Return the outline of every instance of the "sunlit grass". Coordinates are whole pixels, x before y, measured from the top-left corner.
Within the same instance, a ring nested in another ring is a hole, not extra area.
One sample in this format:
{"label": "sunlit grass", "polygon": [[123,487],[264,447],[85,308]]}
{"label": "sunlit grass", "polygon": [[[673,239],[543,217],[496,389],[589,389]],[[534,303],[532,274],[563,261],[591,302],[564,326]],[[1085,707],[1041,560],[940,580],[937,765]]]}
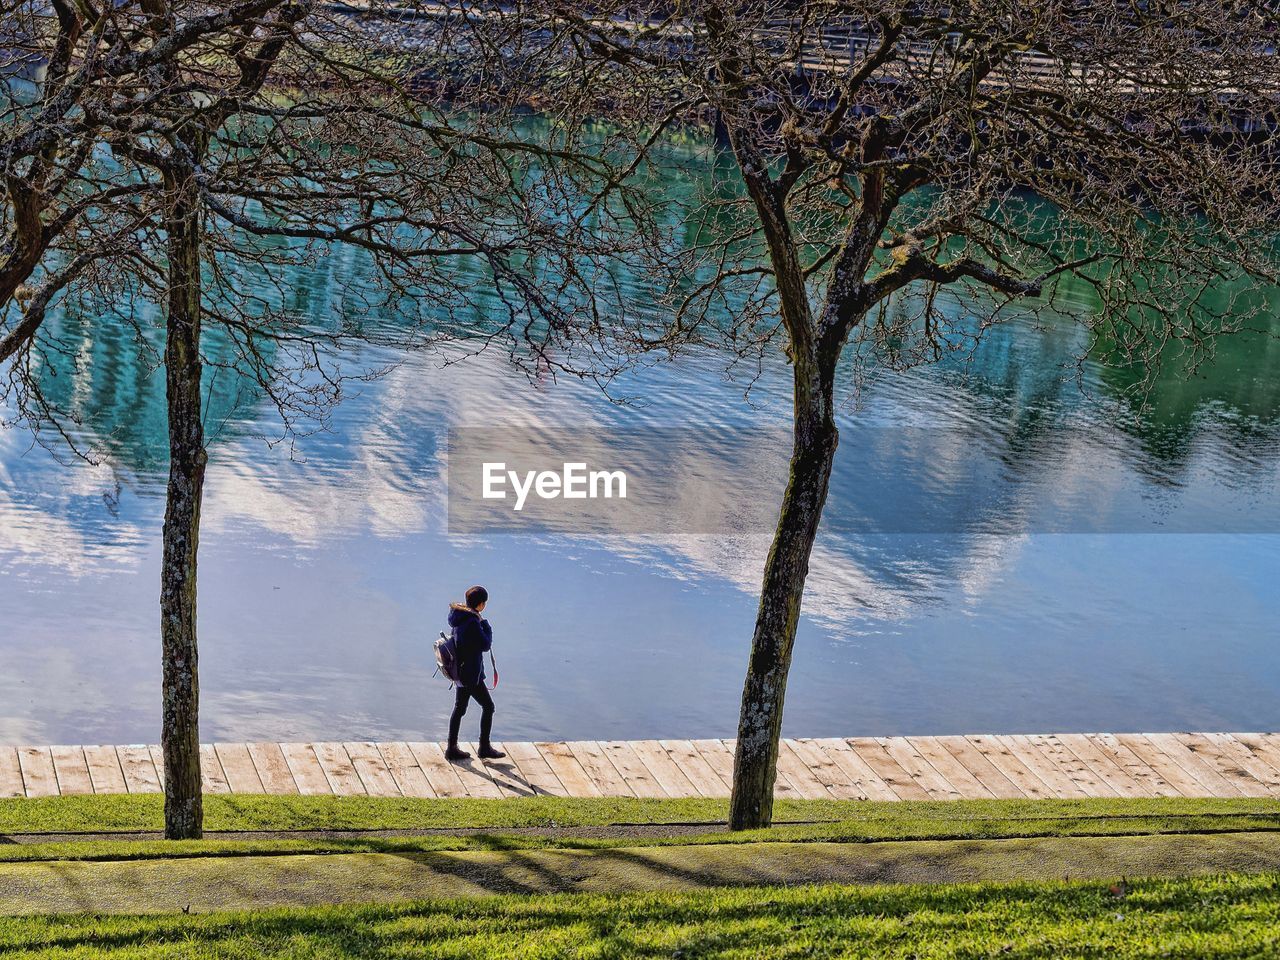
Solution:
{"label": "sunlit grass", "polygon": [[[593,827],[621,824],[724,823],[728,810],[728,799],[667,799],[531,797],[496,800],[244,795],[205,795],[205,829],[213,831],[374,830],[470,828]],[[1243,817],[1255,824],[1270,822],[1280,825],[1280,799],[1116,799],[1076,800],[977,800],[896,802],[813,800],[779,800],[775,806],[775,824],[828,822],[901,824],[942,822],[964,824],[996,820],[1016,820],[1029,827],[1038,821],[1080,821],[1121,819],[1231,821]],[[0,799],[0,834],[153,831],[163,827],[163,796],[151,794]]]}
{"label": "sunlit grass", "polygon": [[1045,958],[1076,957],[1265,957],[1280,953],[1280,883],[1276,875],[1228,876],[1128,883],[1063,883],[918,887],[740,888],[669,894],[505,896],[484,899],[419,902],[382,907],[332,907],[212,914],[203,916],[0,918],[0,953],[20,957],[257,958],[417,957],[484,958],[708,957]]}

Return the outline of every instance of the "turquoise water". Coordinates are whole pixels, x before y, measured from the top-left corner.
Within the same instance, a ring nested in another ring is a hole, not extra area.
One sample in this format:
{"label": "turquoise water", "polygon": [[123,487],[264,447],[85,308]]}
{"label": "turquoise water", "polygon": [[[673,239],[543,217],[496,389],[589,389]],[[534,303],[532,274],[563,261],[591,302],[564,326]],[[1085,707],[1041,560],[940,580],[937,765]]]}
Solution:
{"label": "turquoise water", "polygon": [[[1280,727],[1280,590],[1280,345],[1266,337],[1225,343],[1216,362],[1188,381],[1171,369],[1140,414],[1126,399],[1127,375],[1088,363],[1079,377],[1072,361],[1087,347],[1078,328],[1017,319],[993,331],[972,358],[854,383],[847,369],[842,419],[849,442],[841,449],[822,536],[814,555],[787,705],[787,732],[806,735]],[[767,537],[638,537],[604,540],[547,535],[449,536],[445,519],[445,440],[449,427],[488,422],[531,433],[568,425],[605,432],[763,425],[786,427],[790,386],[786,363],[771,357],[754,389],[725,375],[726,357],[709,350],[630,374],[621,391],[645,402],[617,406],[583,383],[530,381],[497,351],[466,357],[459,351],[374,352],[344,358],[350,370],[391,367],[336,408],[325,432],[283,444],[273,409],[250,385],[222,373],[210,386],[211,455],[201,553],[202,735],[208,739],[409,739],[441,737],[451,695],[433,674],[429,647],[449,603],[474,581],[488,585],[500,667],[498,736],[512,739],[732,736]],[[62,314],[49,332],[79,348],[76,365],[41,371],[44,390],[86,421],[76,438],[100,457],[93,465],[37,445],[25,427],[0,430],[0,743],[154,741],[159,715],[158,567],[165,464],[162,383],[120,319],[99,320],[109,335],[89,337],[84,320]],[[288,278],[298,312],[322,317],[366,277],[359,259],[335,256]],[[910,524],[922,506],[976,503],[1000,521],[993,530]],[[867,512],[899,518],[898,533],[867,534]],[[776,504],[780,487],[755,493]]]}

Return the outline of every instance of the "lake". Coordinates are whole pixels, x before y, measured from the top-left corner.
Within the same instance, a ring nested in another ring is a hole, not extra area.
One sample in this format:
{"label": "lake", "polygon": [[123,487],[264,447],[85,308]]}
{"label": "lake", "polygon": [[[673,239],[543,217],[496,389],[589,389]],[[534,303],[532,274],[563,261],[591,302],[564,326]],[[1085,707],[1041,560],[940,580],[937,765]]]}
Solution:
{"label": "lake", "polygon": [[[1091,362],[1076,370],[1087,336],[1070,323],[1016,318],[991,332],[973,355],[905,373],[846,374],[842,448],[810,580],[787,701],[785,732],[805,736],[1124,730],[1280,729],[1280,589],[1280,342],[1260,336],[1224,343],[1215,362],[1188,379],[1174,368],[1158,378],[1145,411],[1128,400],[1133,375]],[[267,399],[223,372],[211,387],[210,460],[201,549],[200,611],[202,735],[206,740],[442,739],[452,696],[434,672],[430,647],[451,601],[473,582],[488,586],[500,672],[496,736],[503,739],[732,737],[767,538],[762,532],[593,538],[552,532],[449,534],[446,497],[448,430],[480,425],[531,434],[564,427],[657,440],[674,428],[708,436],[745,425],[786,429],[791,381],[782,356],[768,358],[749,396],[743,379],[726,377],[726,357],[709,349],[629,373],[619,392],[644,401],[618,406],[582,382],[533,382],[495,350],[468,357],[456,348],[398,354],[371,349],[349,360],[357,368],[389,367],[334,410],[326,430],[287,444]],[[100,453],[100,463],[81,462],[46,434],[48,451],[22,426],[0,431],[0,743],[155,742],[159,734],[158,573],[165,473],[163,378],[149,368],[121,317],[94,321],[58,314],[50,330],[78,349],[76,366],[41,373],[46,393],[85,421],[75,438]],[[299,311],[322,315],[363,279],[361,260],[338,254],[288,279]],[[782,488],[762,482],[748,495],[769,509]],[[975,511],[993,522],[972,527],[946,519]]]}

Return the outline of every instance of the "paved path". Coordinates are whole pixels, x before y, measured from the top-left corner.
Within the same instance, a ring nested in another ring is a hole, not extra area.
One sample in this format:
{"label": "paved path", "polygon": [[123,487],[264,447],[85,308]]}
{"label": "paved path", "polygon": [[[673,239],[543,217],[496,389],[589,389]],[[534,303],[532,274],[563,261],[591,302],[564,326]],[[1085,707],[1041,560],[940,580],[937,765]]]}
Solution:
{"label": "paved path", "polygon": [[[968,798],[1199,797],[1280,797],[1280,733],[1149,733],[1139,734],[986,735],[784,740],[780,751],[777,797],[816,799],[937,800]],[[733,742],[720,740],[509,742],[497,745],[509,755],[502,761],[449,764],[439,742],[218,743],[201,746],[206,793],[226,793],[493,798],[519,796],[727,797],[731,775]],[[0,797],[160,792],[161,755],[156,745],[104,746],[0,747]]]}
{"label": "paved path", "polygon": [[1273,832],[1227,834],[832,843],[764,843],[586,849],[475,850],[407,855],[375,853],[0,863],[0,915],[146,913],[310,906],[483,896],[501,893],[608,893],[695,890],[706,887],[827,884],[946,883],[1077,880],[1273,871],[1280,853],[1280,836]]}

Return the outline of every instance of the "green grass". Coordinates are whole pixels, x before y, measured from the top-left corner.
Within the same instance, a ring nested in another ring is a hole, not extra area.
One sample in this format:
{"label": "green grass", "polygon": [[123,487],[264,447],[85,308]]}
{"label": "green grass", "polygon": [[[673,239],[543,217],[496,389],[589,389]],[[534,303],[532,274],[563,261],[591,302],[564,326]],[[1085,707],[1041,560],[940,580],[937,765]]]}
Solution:
{"label": "green grass", "polygon": [[[239,796],[206,797],[206,828],[212,835],[219,831],[380,830],[441,830],[446,832],[422,835],[297,838],[267,836],[174,843],[157,840],[88,839],[0,844],[0,862],[64,859],[135,859],[301,853],[416,852],[498,849],[586,848],[741,843],[761,841],[817,842],[1250,832],[1280,830],[1280,802],[1265,800],[970,801],[897,803],[786,801],[777,806],[778,825],[771,830],[729,834],[697,831],[675,836],[575,837],[574,830],[621,824],[706,824],[709,831],[725,819],[726,801],[524,798],[495,801]],[[162,824],[162,798],[155,796],[95,796],[0,801],[0,836],[54,833],[104,833],[159,830]],[[529,826],[556,829],[551,837],[510,832]],[[463,827],[484,830],[479,836],[449,833]]]}
{"label": "green grass", "polygon": [[1071,883],[882,887],[747,888],[659,894],[503,896],[479,900],[423,901],[376,907],[328,907],[185,916],[0,918],[0,954],[29,960],[58,957],[167,958],[238,960],[242,958],[505,958],[706,957],[801,958],[854,957],[934,959],[970,957],[1039,958],[1270,957],[1280,955],[1280,878],[1273,874],[1137,881],[1120,888],[1108,883]]}
{"label": "green grass", "polygon": [[[738,834],[711,831],[726,817],[726,801],[523,798],[496,801],[237,796],[207,797],[208,831],[283,834],[174,843],[74,836],[159,830],[163,799],[157,795],[0,800],[0,841],[0,878],[0,913],[76,912],[75,916],[0,917],[0,955],[18,957],[336,958],[341,957],[919,957],[1280,957],[1280,876],[1268,873],[1280,859],[1280,802],[1264,800],[960,801],[943,803],[779,802],[773,830]],[[664,836],[591,836],[592,829],[621,824],[697,824],[708,829]],[[356,837],[300,837],[291,831],[355,831]],[[1111,892],[1115,876],[1175,877],[1137,882]],[[1095,878],[1093,882],[1041,882],[1063,877]],[[72,835],[55,843],[37,836],[49,833]],[[443,832],[380,836],[386,830]]]}
{"label": "green grass", "polygon": [[[309,796],[205,795],[205,830],[211,831],[371,830],[556,826],[597,826],[621,823],[704,822],[722,820],[727,812],[727,800],[653,800],[532,797],[497,800]],[[163,796],[151,795],[104,795],[17,799],[0,799],[0,834],[155,831],[163,827]],[[857,805],[813,802],[787,805],[792,818],[837,819],[841,807],[852,809]]]}
{"label": "green grass", "polygon": [[[237,795],[205,796],[205,829],[212,832],[242,831],[367,830],[555,827],[593,827],[620,824],[724,823],[728,809],[728,799],[665,799],[528,797],[497,800]],[[829,822],[918,824],[940,822],[963,825],[1005,820],[1030,824],[1039,821],[1086,822],[1092,820],[1198,821],[1202,823],[1242,821],[1280,826],[1280,799],[1168,799],[1020,800],[885,802],[817,800],[779,800],[775,806],[775,824]],[[163,797],[156,794],[75,796],[0,800],[0,834],[156,831],[163,827]]]}

